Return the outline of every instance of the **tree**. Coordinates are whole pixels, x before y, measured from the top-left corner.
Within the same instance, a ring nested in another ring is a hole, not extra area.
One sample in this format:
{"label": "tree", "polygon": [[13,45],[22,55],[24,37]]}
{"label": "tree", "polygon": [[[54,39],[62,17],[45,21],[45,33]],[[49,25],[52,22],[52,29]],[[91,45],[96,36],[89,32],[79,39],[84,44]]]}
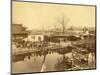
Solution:
{"label": "tree", "polygon": [[70,19],[64,16],[66,15],[62,15],[61,18],[57,18],[57,21],[60,25],[61,23],[62,29],[62,33],[64,34],[66,29],[66,25],[68,25],[69,20]]}

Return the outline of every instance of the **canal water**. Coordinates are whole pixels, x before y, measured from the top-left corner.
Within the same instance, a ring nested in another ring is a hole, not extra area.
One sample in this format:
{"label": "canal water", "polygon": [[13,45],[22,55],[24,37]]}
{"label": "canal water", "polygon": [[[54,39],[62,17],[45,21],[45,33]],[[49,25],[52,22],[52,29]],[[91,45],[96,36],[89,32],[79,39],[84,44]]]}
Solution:
{"label": "canal water", "polygon": [[[36,56],[35,54],[35,57],[33,53],[32,55],[29,59],[27,55],[26,57],[25,55],[24,60],[17,61],[12,63],[12,72],[15,73],[21,73],[36,72],[40,72],[55,71],[59,71],[54,67],[56,67],[57,63],[59,67],[60,63],[59,65],[58,63],[60,62],[58,61],[63,59],[63,55],[61,54],[59,54],[55,52],[54,52],[52,53],[47,54],[45,58],[44,58],[43,54],[42,56]],[[73,53],[68,52],[70,53],[66,53],[65,56],[65,57],[69,57],[71,60],[72,56],[71,58],[72,54]]]}

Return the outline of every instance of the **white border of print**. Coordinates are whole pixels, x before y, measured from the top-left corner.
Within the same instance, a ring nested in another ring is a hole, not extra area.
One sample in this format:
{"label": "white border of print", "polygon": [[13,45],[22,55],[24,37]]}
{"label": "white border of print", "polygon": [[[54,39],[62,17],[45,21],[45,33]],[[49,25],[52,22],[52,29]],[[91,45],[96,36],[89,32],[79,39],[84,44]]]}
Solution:
{"label": "white border of print", "polygon": [[[10,13],[11,3],[10,5],[11,1],[9,0],[0,0],[0,75],[10,75],[10,64],[11,66],[10,57],[10,52],[11,54],[10,49],[11,49],[10,46],[10,34],[11,36],[10,32],[11,28],[10,30],[11,27],[10,26],[11,22],[10,24],[11,20],[10,22],[11,18],[11,14]],[[99,51],[100,47],[100,41],[99,43],[100,39],[100,34],[99,36],[100,28],[99,30],[100,26],[100,20],[99,22],[100,18],[100,14],[99,15],[98,13],[100,13],[100,5],[100,1],[99,3],[100,0],[27,0],[28,1],[34,1],[49,2],[63,3],[80,4],[84,4],[93,5],[97,5],[97,34],[98,35],[97,38],[97,69],[95,70],[89,70],[75,71],[63,72],[59,72],[43,73],[37,73],[37,75],[53,75],[51,74],[56,75],[67,75],[65,74],[70,75],[97,75],[95,74],[99,75],[98,74],[100,70],[100,59],[99,61],[100,57],[100,49]],[[34,75],[32,74],[24,74],[27,75]]]}

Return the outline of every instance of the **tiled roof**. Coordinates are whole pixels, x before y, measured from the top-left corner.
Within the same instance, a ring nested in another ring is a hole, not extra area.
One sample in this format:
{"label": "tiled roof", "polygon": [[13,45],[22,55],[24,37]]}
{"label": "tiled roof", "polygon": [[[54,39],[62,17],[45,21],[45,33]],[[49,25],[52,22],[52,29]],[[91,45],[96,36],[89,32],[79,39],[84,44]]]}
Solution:
{"label": "tiled roof", "polygon": [[27,34],[28,32],[24,29],[26,28],[21,25],[23,24],[13,24],[12,27],[12,34]]}

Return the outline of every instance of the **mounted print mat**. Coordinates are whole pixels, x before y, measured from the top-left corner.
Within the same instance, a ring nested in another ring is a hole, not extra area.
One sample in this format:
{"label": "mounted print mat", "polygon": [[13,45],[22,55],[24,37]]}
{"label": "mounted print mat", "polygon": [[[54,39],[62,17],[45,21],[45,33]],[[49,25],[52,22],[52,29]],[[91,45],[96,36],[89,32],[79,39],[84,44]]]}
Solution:
{"label": "mounted print mat", "polygon": [[94,5],[86,5],[58,3],[50,3],[44,2],[46,3],[41,2],[27,1],[12,1],[12,26],[11,24],[12,31],[11,33],[12,37],[11,41],[12,45],[12,58],[11,62],[12,66],[12,74],[32,73],[49,72],[69,71],[82,70],[96,69],[96,6]]}

